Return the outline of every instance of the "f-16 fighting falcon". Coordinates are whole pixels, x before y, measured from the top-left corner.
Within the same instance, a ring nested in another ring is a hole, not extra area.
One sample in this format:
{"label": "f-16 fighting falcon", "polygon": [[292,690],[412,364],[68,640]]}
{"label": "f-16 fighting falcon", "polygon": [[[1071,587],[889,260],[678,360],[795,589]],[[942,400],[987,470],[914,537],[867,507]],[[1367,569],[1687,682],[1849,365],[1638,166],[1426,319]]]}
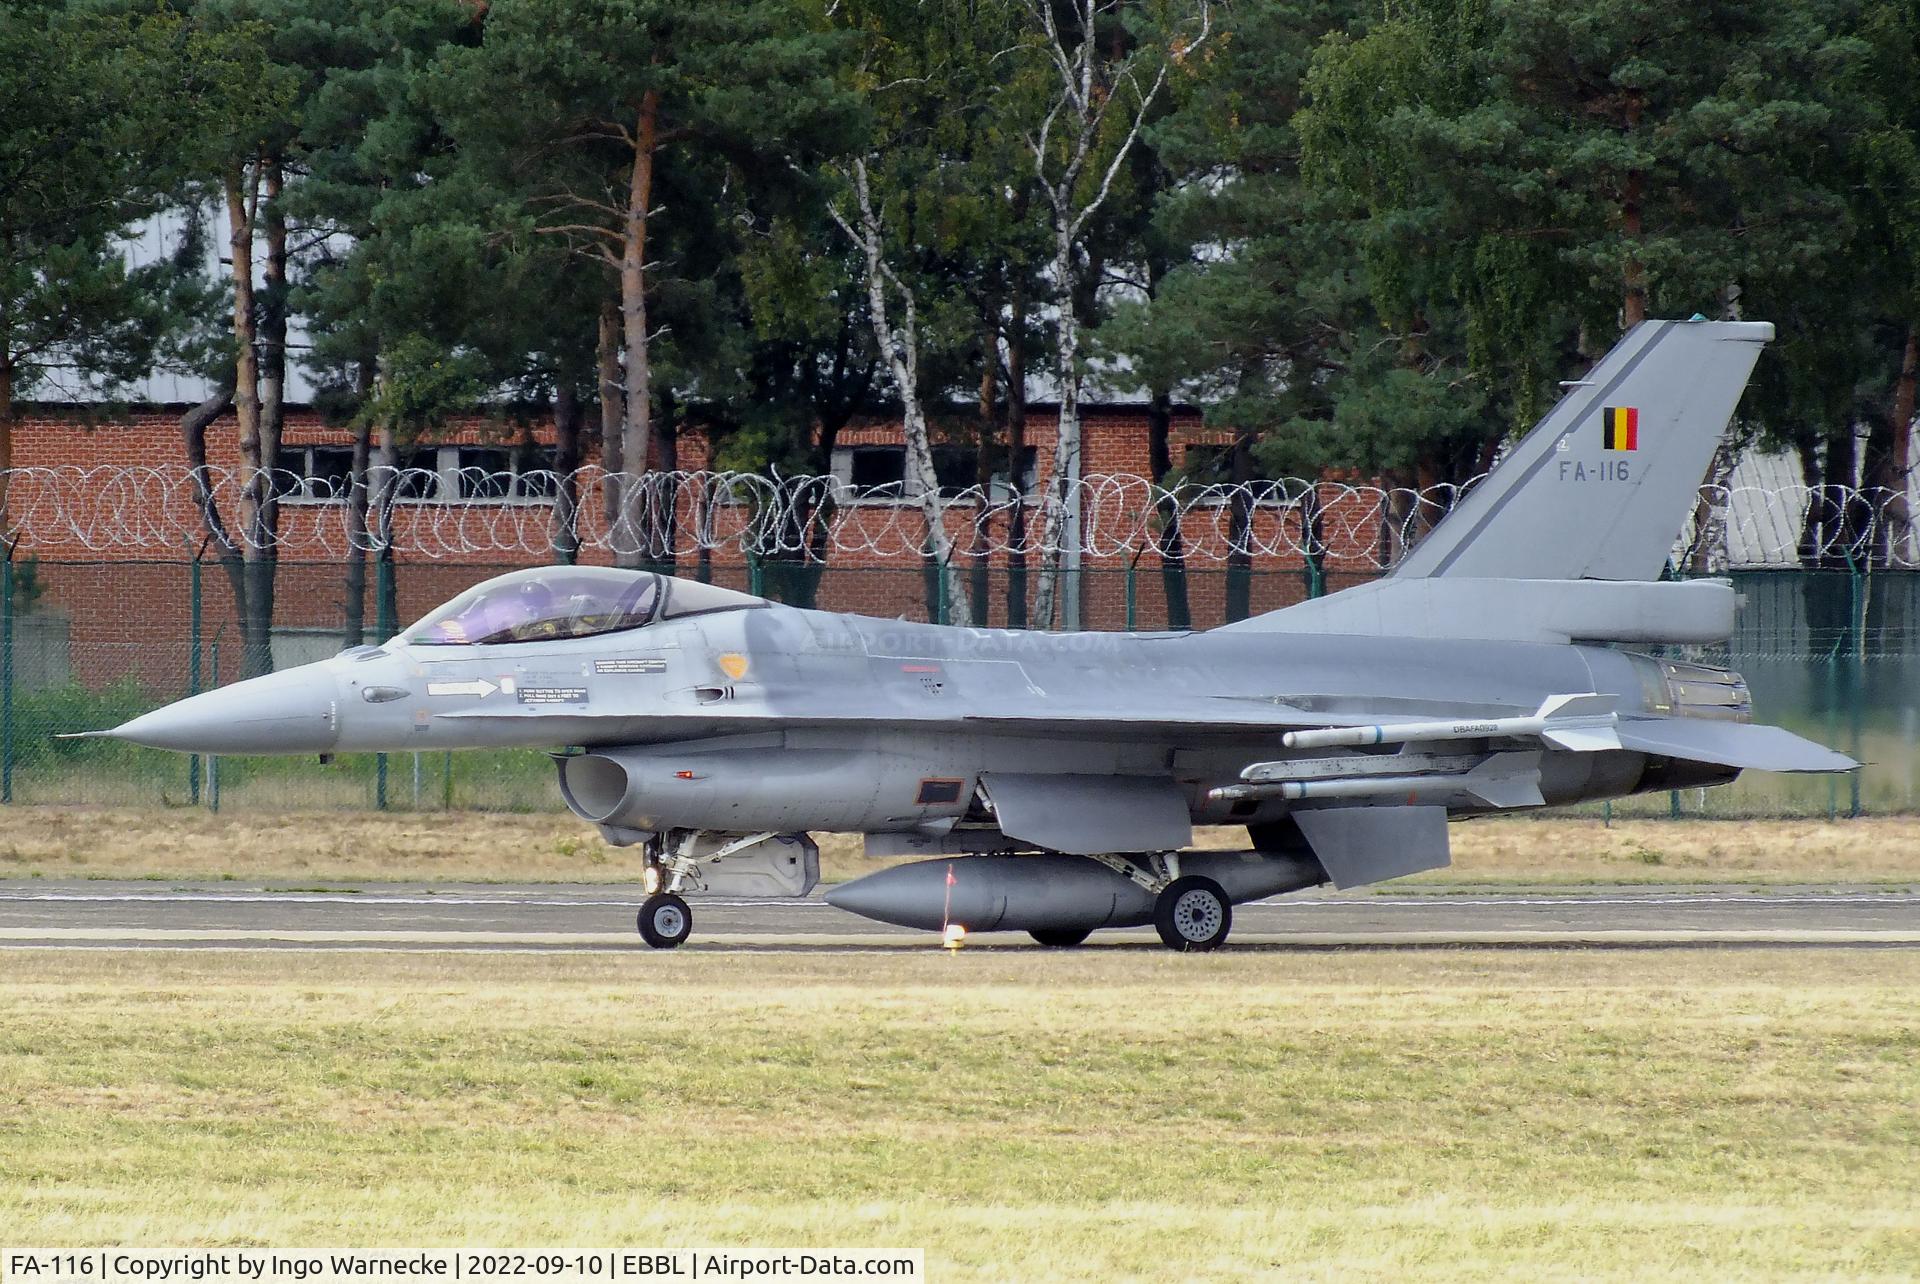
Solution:
{"label": "f-16 fighting falcon", "polygon": [[[1151,924],[1174,950],[1213,950],[1229,937],[1233,905],[1329,882],[1342,889],[1446,866],[1451,819],[1731,781],[1744,769],[1838,773],[1858,766],[1849,758],[1751,718],[1749,691],[1737,673],[1635,653],[1632,645],[1724,643],[1732,633],[1736,597],[1728,582],[1658,580],[1771,324],[1693,321],[1637,325],[1385,579],[1220,628],[1192,633],[1046,633],[923,624],[794,608],[702,583],[631,570],[563,566],[516,571],[478,585],[387,642],[191,697],[95,735],[201,754],[293,754],[518,746],[556,749],[560,793],[573,811],[640,856],[648,889],[638,928],[649,946],[678,946],[691,931],[688,894],[805,895],[819,879],[812,830],[861,834],[872,857],[924,856],[830,889],[827,901],[857,915],[923,929],[1021,930],[1046,946],[1075,946],[1097,928]],[[1193,824],[1245,826],[1245,850],[1190,851]]]}

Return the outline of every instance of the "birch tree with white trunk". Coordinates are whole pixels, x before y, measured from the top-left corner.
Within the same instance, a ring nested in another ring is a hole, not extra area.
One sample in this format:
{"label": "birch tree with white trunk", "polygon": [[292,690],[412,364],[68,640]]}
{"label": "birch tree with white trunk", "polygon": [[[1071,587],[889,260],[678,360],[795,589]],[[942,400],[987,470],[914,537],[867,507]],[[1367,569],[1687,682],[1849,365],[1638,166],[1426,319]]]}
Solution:
{"label": "birch tree with white trunk", "polygon": [[[1045,114],[1026,135],[1036,181],[1043,195],[1052,232],[1049,276],[1054,292],[1054,357],[1059,388],[1059,418],[1046,497],[1042,571],[1036,593],[1034,618],[1039,628],[1051,627],[1058,613],[1063,628],[1080,628],[1078,565],[1081,542],[1079,490],[1082,457],[1080,323],[1073,302],[1085,264],[1084,239],[1092,219],[1105,204],[1174,68],[1191,56],[1211,33],[1211,4],[1198,0],[1172,24],[1130,44],[1114,36],[1129,10],[1142,8],[1126,0],[1031,0],[1030,10],[1045,36],[1037,45],[1058,80]],[[1059,22],[1062,10],[1072,12],[1071,26]]]}
{"label": "birch tree with white trunk", "polygon": [[920,339],[916,295],[888,261],[886,228],[875,208],[865,157],[854,157],[844,174],[853,201],[850,213],[829,203],[828,214],[861,252],[870,320],[876,343],[901,406],[905,452],[905,481],[925,520],[928,551],[942,569],[946,621],[961,624],[972,618],[965,584],[951,566],[955,543],[947,531],[927,421],[919,392]]}

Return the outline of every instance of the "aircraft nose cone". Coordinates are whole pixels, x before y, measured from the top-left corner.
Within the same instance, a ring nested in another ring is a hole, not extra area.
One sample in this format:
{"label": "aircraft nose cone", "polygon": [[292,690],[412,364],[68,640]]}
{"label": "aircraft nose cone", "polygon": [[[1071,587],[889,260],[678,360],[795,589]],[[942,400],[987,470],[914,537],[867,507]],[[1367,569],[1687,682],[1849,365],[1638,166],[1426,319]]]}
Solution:
{"label": "aircraft nose cone", "polygon": [[184,699],[134,719],[105,734],[109,737],[155,748],[206,754],[238,754],[315,753],[329,751],[338,740],[338,689],[331,676],[313,665],[251,679]]}

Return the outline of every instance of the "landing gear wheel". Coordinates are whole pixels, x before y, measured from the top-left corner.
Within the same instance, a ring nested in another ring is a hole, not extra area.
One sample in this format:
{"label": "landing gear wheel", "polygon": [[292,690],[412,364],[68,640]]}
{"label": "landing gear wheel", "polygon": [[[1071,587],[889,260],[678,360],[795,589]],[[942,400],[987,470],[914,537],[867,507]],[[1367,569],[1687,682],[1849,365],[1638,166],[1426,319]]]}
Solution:
{"label": "landing gear wheel", "polygon": [[1029,934],[1033,940],[1042,946],[1053,948],[1068,948],[1080,945],[1089,937],[1091,929],[1034,929]]}
{"label": "landing gear wheel", "polygon": [[678,946],[688,938],[691,928],[691,913],[687,904],[680,896],[670,893],[657,893],[645,899],[638,913],[638,931],[649,946],[658,949],[670,949]]}
{"label": "landing gear wheel", "polygon": [[1211,879],[1198,876],[1186,876],[1173,880],[1156,899],[1154,922],[1160,938],[1168,948],[1185,952],[1207,952],[1224,943],[1231,928],[1231,905],[1222,887]]}

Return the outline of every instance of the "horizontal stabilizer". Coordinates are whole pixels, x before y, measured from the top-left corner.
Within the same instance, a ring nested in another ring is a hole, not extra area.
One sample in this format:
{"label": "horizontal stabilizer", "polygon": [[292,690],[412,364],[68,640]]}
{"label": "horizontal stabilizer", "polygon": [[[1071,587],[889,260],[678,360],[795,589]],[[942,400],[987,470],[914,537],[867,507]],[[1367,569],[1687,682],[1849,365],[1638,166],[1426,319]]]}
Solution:
{"label": "horizontal stabilizer", "polygon": [[1292,817],[1336,888],[1342,890],[1450,865],[1450,851],[1444,806],[1340,807],[1294,811]]}
{"label": "horizontal stabilizer", "polygon": [[1860,766],[1855,760],[1775,726],[1677,717],[1671,718],[1621,721],[1615,730],[1622,748],[1643,753],[1737,768],[1778,772],[1846,772]]}

